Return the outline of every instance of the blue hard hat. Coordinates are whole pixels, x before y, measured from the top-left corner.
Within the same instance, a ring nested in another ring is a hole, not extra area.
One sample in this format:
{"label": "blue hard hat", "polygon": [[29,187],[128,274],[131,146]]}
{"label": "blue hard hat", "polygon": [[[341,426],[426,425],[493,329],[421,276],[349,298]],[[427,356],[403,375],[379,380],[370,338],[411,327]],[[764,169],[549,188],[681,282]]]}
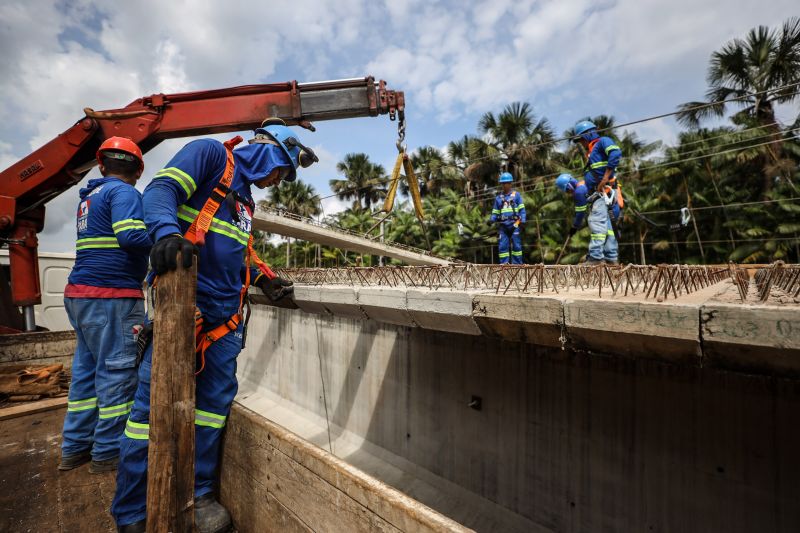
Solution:
{"label": "blue hard hat", "polygon": [[255,130],[255,139],[251,142],[257,142],[264,137],[276,142],[289,159],[293,167],[290,174],[284,181],[294,181],[296,178],[296,170],[299,165],[305,168],[318,161],[318,158],[311,149],[303,145],[294,132],[279,119],[267,119],[261,127]]}
{"label": "blue hard hat", "polygon": [[592,130],[596,130],[597,126],[593,122],[586,120],[577,123],[574,127],[574,133],[577,135],[582,135]]}
{"label": "blue hard hat", "polygon": [[570,185],[573,178],[572,174],[566,173],[561,173],[557,178],[555,182],[556,187],[563,192],[567,191]]}
{"label": "blue hard hat", "polygon": [[513,183],[513,177],[511,173],[507,172],[503,172],[499,177],[499,183]]}

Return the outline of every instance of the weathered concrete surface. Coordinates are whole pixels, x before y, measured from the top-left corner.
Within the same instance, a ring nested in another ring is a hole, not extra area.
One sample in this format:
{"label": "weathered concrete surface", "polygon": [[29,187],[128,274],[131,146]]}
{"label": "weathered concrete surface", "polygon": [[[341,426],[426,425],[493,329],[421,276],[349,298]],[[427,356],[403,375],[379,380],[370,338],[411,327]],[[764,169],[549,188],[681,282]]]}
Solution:
{"label": "weathered concrete surface", "polygon": [[301,221],[257,210],[252,217],[253,229],[267,232],[352,251],[373,255],[391,257],[402,261],[410,265],[449,265],[450,261],[440,258],[385,244],[325,227],[312,225]]}
{"label": "weathered concrete surface", "polygon": [[744,306],[720,303],[708,303],[702,307],[701,314],[703,349],[706,364],[727,369],[751,372],[765,371],[781,375],[800,375],[800,310],[796,307],[754,306]]}
{"label": "weathered concrete surface", "polygon": [[71,365],[76,343],[75,331],[60,331],[58,332],[38,332],[4,335],[0,335],[0,365],[7,364],[34,363],[38,365],[62,363],[67,367]]}
{"label": "weathered concrete surface", "polygon": [[[686,363],[695,352],[668,362],[579,351],[568,344],[562,349],[474,336],[257,306],[239,368],[241,402],[268,418],[280,416],[282,425],[466,526],[479,531],[797,531],[800,527],[800,455],[800,382],[792,380],[733,372]],[[631,318],[627,335],[642,331]],[[480,411],[468,406],[476,396],[482,401]],[[463,491],[473,494],[477,502],[462,495]],[[654,337],[653,345],[667,341]]]}
{"label": "weathered concrete surface", "polygon": [[726,282],[677,299],[660,302],[639,297],[601,298],[578,291],[533,295],[497,294],[493,291],[430,290],[422,288],[385,287],[354,287],[343,285],[296,285],[295,302],[303,311],[349,318],[366,318],[384,323],[462,334],[479,335],[552,347],[564,347],[628,357],[653,359],[695,366],[711,365],[731,370],[800,377],[800,305],[758,305],[727,303],[716,298],[730,288]]}
{"label": "weathered concrete surface", "polygon": [[527,342],[544,346],[560,347],[563,341],[564,321],[562,301],[549,297],[488,294],[476,294],[473,299],[473,316],[484,335],[510,340]]}
{"label": "weathered concrete surface", "polygon": [[421,327],[427,329],[472,335],[478,335],[482,332],[473,319],[472,293],[445,290],[433,291],[427,290],[407,289],[407,308],[413,321]]}
{"label": "weathered concrete surface", "polygon": [[575,347],[583,349],[628,356],[652,357],[699,365],[700,349],[698,306],[673,303],[605,301],[598,299],[568,299],[563,302],[565,322],[568,338]]}

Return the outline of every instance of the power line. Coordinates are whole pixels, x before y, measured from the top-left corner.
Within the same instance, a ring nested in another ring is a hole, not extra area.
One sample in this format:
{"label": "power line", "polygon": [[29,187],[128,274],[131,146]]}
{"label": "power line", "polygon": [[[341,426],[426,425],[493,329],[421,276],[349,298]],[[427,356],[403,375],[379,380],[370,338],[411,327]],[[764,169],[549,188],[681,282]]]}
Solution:
{"label": "power line", "polygon": [[[715,106],[724,103],[742,100],[755,96],[777,92],[787,88],[799,86],[800,82],[796,82],[776,88],[760,91],[739,96],[698,105],[683,110],[660,114],[604,128],[597,129],[598,133],[660,119],[679,114],[693,111]],[[563,137],[552,140],[519,146],[519,148],[534,148],[551,145],[570,140],[575,136]],[[327,196],[319,197],[320,201],[326,199],[331,198],[345,192],[353,192],[365,189],[371,187],[372,185],[348,189]],[[498,158],[500,155],[493,155],[470,159],[470,164],[480,161]],[[442,166],[461,170],[457,165],[451,164]],[[767,127],[778,123],[773,123],[762,127]],[[797,90],[793,94],[798,94]]]}

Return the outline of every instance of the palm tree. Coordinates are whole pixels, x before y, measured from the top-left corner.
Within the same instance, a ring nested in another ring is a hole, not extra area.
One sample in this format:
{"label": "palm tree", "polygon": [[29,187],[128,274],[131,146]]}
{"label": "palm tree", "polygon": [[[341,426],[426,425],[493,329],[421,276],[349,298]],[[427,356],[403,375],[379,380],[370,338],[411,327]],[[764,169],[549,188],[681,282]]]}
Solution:
{"label": "palm tree", "polygon": [[763,25],[750,30],[744,40],[737,37],[712,54],[707,76],[709,87],[706,96],[711,105],[701,102],[690,102],[678,107],[682,112],[678,116],[680,121],[689,127],[696,128],[702,119],[712,117],[723,117],[727,110],[727,103],[722,100],[736,98],[736,105],[742,109],[734,116],[734,121],[741,124],[750,119],[763,126],[774,125],[776,121],[774,105],[792,102],[798,96],[798,88],[795,84],[800,83],[800,18],[794,17],[787,20],[779,31],[771,30]]}
{"label": "palm tree", "polygon": [[[263,207],[270,207],[284,210],[290,213],[305,217],[312,217],[321,214],[321,208],[319,199],[315,192],[314,187],[299,180],[292,182],[283,182],[280,186],[271,188],[269,198],[260,202],[259,205]],[[286,262],[286,266],[289,267],[291,263],[291,241],[287,236]]]}
{"label": "palm tree", "polygon": [[378,201],[386,195],[385,187],[387,182],[386,172],[382,165],[376,164],[371,162],[368,155],[363,153],[352,153],[346,155],[343,160],[337,163],[337,171],[344,175],[344,179],[331,179],[329,183],[332,191],[342,200],[354,200],[353,208],[363,208],[369,211],[373,203]]}

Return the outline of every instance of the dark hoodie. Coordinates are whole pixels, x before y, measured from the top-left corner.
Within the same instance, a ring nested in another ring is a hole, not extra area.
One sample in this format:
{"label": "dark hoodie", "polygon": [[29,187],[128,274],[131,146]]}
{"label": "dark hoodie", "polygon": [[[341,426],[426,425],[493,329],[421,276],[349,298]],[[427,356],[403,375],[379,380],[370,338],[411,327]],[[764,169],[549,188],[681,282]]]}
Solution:
{"label": "dark hoodie", "polygon": [[76,263],[70,275],[65,297],[98,297],[103,298],[126,297],[141,297],[141,289],[148,265],[148,256],[152,243],[144,225],[141,195],[134,187],[114,176],[90,180],[87,187],[80,190],[80,200],[77,213]]}

